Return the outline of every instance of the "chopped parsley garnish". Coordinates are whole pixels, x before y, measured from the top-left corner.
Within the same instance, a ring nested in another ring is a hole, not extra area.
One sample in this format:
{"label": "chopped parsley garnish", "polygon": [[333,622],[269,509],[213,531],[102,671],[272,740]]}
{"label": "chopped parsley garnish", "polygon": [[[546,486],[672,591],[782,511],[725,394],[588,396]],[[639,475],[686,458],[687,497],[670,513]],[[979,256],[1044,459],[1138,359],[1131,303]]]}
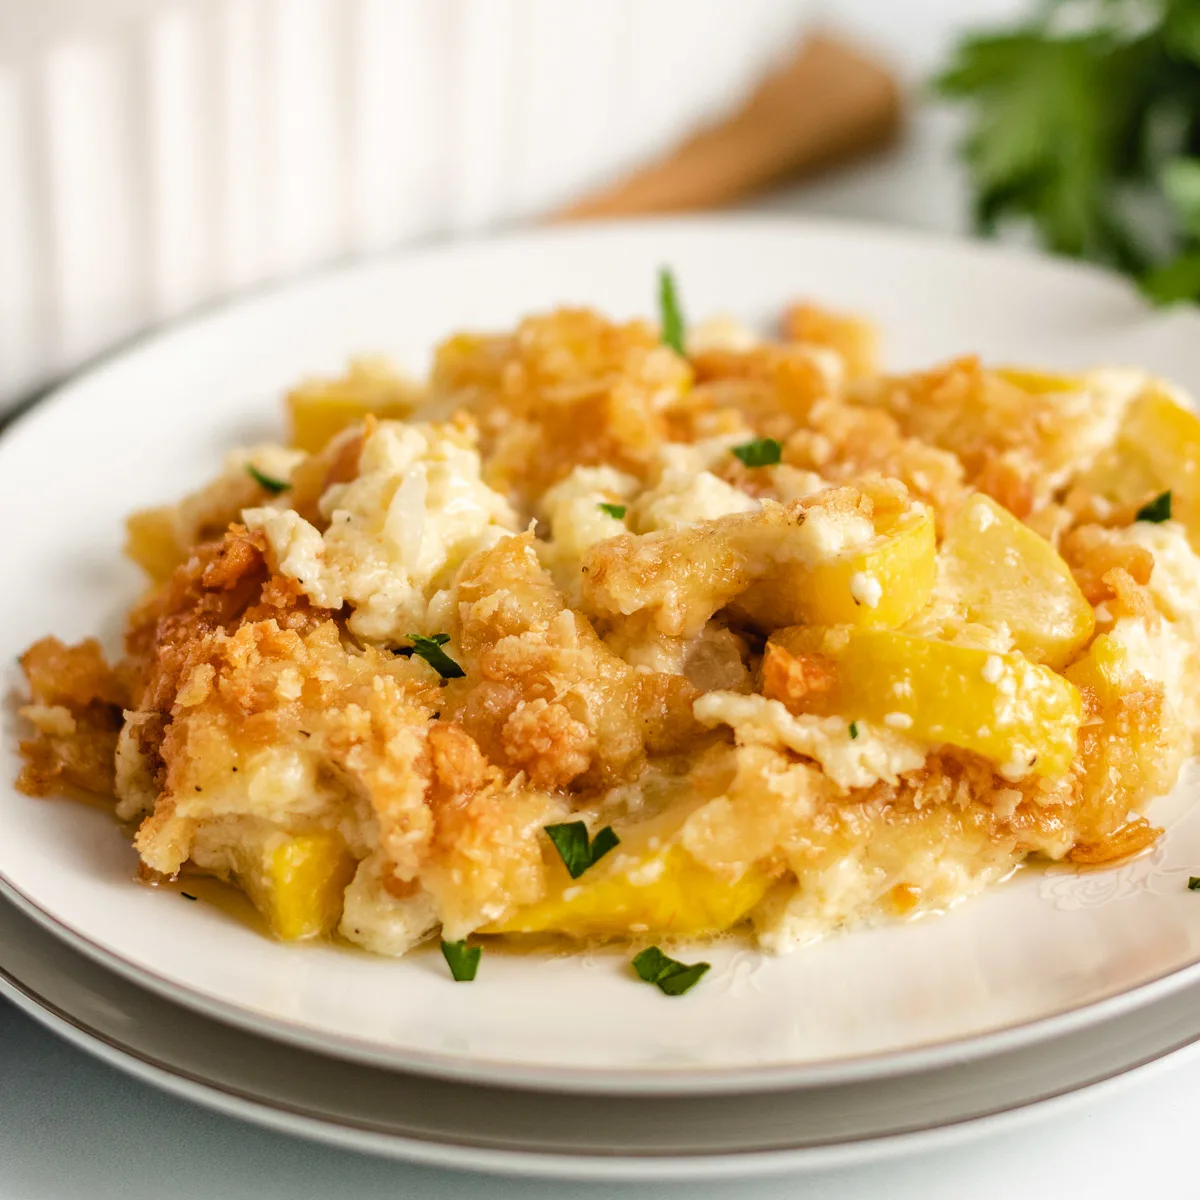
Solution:
{"label": "chopped parsley garnish", "polygon": [[1189,877],[1188,884],[1188,890],[1196,891],[1200,891],[1200,877]]}
{"label": "chopped parsley garnish", "polygon": [[602,502],[597,506],[608,515],[616,519],[620,520],[625,517],[628,506]]}
{"label": "chopped parsley garnish", "polygon": [[1139,509],[1136,515],[1136,520],[1154,523],[1161,523],[1171,519],[1172,515],[1172,491],[1166,491]]}
{"label": "chopped parsley garnish", "polygon": [[590,841],[586,824],[581,821],[546,826],[545,831],[561,857],[572,879],[576,879],[619,844],[619,839],[610,826],[603,828]]}
{"label": "chopped parsley garnish", "polygon": [[450,636],[444,632],[430,636],[410,634],[411,646],[396,648],[394,652],[398,655],[407,657],[415,654],[423,659],[445,679],[462,678],[466,672],[441,648],[450,641]]}
{"label": "chopped parsley garnish", "polygon": [[266,491],[273,495],[277,495],[290,489],[291,483],[266,474],[260,470],[252,463],[247,463],[245,468],[247,473]]}
{"label": "chopped parsley garnish", "polygon": [[849,734],[851,739],[857,739],[858,735],[858,727],[856,722],[851,722],[849,726]]}
{"label": "chopped parsley garnish", "polygon": [[688,965],[666,956],[656,945],[642,951],[631,962],[638,976],[646,982],[655,984],[664,994],[671,996],[682,995],[692,988],[710,968],[710,963],[704,962]]}
{"label": "chopped parsley garnish", "polygon": [[475,980],[483,949],[478,946],[471,946],[464,940],[457,942],[441,941],[441,950],[455,982],[469,982]]}
{"label": "chopped parsley garnish", "polygon": [[782,444],[774,438],[759,438],[732,448],[732,453],[747,467],[754,468],[780,464],[782,456]]}
{"label": "chopped parsley garnish", "polygon": [[681,355],[685,355],[684,334],[684,321],[678,298],[675,281],[671,271],[664,267],[659,271],[659,294],[661,341]]}

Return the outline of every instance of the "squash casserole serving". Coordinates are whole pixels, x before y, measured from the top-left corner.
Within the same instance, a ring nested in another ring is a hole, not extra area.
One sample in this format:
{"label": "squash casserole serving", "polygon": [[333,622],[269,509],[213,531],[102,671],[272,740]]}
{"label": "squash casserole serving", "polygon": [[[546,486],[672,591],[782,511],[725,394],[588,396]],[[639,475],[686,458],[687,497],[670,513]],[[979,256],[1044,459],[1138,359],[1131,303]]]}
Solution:
{"label": "squash casserole serving", "polygon": [[1005,877],[1028,856],[1092,866],[1143,851],[1160,833],[1142,811],[1174,785],[1200,724],[1200,420],[1173,386],[1129,367],[1062,375],[959,359],[906,375],[881,372],[870,326],[808,303],[790,306],[770,341],[726,318],[685,327],[665,272],[661,321],[618,322],[571,308],[528,317],[504,334],[457,333],[438,347],[427,383],[408,381],[380,359],[355,360],[341,378],[304,382],[287,396],[288,443],[238,449],[204,490],[128,519],[128,552],[151,582],[129,613],[122,655],[46,637],[25,652],[24,792],[100,793],[131,828],[143,882],[209,874],[241,888],[279,939],[334,937],[386,956],[440,939],[454,978],[471,978],[490,942],[630,942],[641,977],[676,995],[700,977],[655,947],[735,933],[782,953],[838,928],[941,910]]}

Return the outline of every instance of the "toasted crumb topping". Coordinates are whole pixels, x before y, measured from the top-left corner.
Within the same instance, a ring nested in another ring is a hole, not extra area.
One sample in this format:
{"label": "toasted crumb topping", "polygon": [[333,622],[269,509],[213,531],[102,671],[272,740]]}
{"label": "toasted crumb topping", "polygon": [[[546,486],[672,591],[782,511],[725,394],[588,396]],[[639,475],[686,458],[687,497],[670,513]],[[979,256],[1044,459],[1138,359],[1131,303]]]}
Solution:
{"label": "toasted crumb topping", "polygon": [[[356,360],[343,378],[302,383],[286,397],[292,444],[237,449],[208,488],[129,519],[128,551],[154,584],[130,610],[123,653],[45,638],[26,651],[22,789],[99,793],[130,823],[145,877],[204,871],[242,887],[280,938],[335,936],[392,956],[436,935],[460,958],[471,934],[550,934],[580,940],[717,935],[739,927],[770,951],[787,951],[839,926],[939,909],[988,885],[1028,855],[1093,864],[1141,851],[1158,835],[1141,810],[1172,785],[1200,727],[1200,424],[1169,387],[1134,370],[1099,369],[1072,377],[986,365],[971,355],[902,376],[880,372],[875,331],[862,320],[801,302],[787,309],[778,341],[723,317],[662,344],[656,325],[573,308],[530,316],[503,334],[456,333],[439,347],[427,383],[409,381],[380,360]],[[566,868],[548,825],[605,850]]]}

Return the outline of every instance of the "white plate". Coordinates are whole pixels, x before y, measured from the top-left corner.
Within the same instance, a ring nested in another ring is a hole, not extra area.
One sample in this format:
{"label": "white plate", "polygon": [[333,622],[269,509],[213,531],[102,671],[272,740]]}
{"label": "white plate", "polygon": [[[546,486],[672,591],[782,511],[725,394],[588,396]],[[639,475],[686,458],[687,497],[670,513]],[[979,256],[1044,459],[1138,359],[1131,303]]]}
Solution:
{"label": "white plate", "polygon": [[1173,1051],[1196,1055],[1200,1046],[1200,994],[1190,988],[1133,1013],[1041,1047],[891,1080],[736,1097],[596,1097],[499,1090],[401,1075],[278,1045],[191,1013],[87,961],[0,901],[0,994],[88,1052],[156,1086],[220,1111],[301,1136],[407,1161],[494,1173],[633,1181],[736,1178],[779,1171],[826,1170],[919,1153],[1054,1114],[1081,1099],[1093,1100],[1153,1071]]}
{"label": "white plate", "polygon": [[[389,962],[333,946],[286,946],[267,942],[220,911],[132,884],[133,853],[104,815],[66,803],[35,801],[0,786],[0,881],[43,921],[81,948],[184,1003],[273,1036],[369,1061],[460,1078],[578,1090],[745,1090],[880,1076],[1028,1043],[1146,1002],[1200,974],[1200,899],[1184,885],[1200,864],[1200,810],[1190,811],[1191,787],[1153,815],[1173,828],[1152,855],[1110,870],[1083,874],[1028,871],[944,917],[836,937],[782,960],[730,945],[705,951],[715,970],[685,998],[667,998],[633,980],[622,951],[547,960],[490,954],[474,986],[454,985],[435,951]],[[869,314],[882,324],[890,363],[908,367],[966,351],[1067,369],[1102,361],[1140,363],[1194,385],[1200,382],[1200,319],[1192,311],[1152,315],[1122,283],[1097,271],[965,245],[837,224],[732,219],[554,230],[408,255],[279,290],[157,337],[68,386],[0,439],[0,497],[8,585],[0,596],[0,660],[9,664],[24,645],[47,631],[69,638],[115,630],[140,581],[119,556],[122,517],[134,506],[163,500],[206,478],[229,443],[278,431],[278,391],[304,372],[335,369],[354,350],[381,349],[420,369],[434,340],[456,327],[505,325],[525,311],[564,301],[589,302],[621,315],[649,309],[657,265],[673,263],[692,315],[724,310],[765,323],[798,293]],[[16,773],[12,713],[0,725],[0,780]]]}

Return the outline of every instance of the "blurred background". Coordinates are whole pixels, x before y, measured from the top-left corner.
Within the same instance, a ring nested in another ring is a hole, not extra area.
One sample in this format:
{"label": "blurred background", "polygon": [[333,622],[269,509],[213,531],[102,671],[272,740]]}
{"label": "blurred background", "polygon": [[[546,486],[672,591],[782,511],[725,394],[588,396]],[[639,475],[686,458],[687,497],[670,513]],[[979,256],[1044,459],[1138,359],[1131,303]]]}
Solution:
{"label": "blurred background", "polygon": [[1200,293],[1200,139],[1200,0],[191,0],[0,0],[0,410],[12,406],[114,344],[181,314],[269,281],[422,240],[546,220],[733,207],[873,219],[950,232],[1000,232],[1123,269],[1161,301]]}

